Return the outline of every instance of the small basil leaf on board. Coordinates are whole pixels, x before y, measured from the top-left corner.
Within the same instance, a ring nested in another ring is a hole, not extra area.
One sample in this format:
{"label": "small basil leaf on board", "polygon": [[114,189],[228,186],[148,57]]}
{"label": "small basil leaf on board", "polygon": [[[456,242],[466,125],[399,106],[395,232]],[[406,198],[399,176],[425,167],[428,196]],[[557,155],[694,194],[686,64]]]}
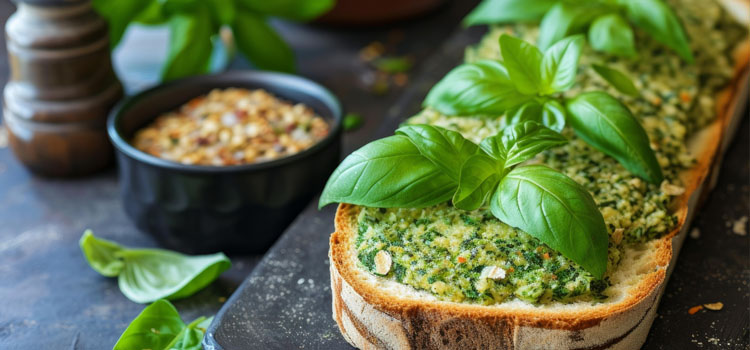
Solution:
{"label": "small basil leaf on board", "polygon": [[165,348],[169,350],[203,350],[202,340],[203,340],[206,330],[213,318],[200,317],[187,325]]}
{"label": "small basil leaf on board", "polygon": [[162,80],[170,80],[186,76],[204,73],[208,70],[213,46],[211,39],[213,32],[211,19],[207,11],[195,11],[194,13],[186,14],[180,13],[172,15],[169,20],[170,37],[167,57],[162,72]]}
{"label": "small basil leaf on board", "polygon": [[523,40],[503,33],[499,39],[501,51],[504,63],[511,81],[522,94],[534,94],[540,91],[541,85],[541,73],[540,68],[543,56],[542,52],[538,48]]}
{"label": "small basil leaf on board", "polygon": [[311,20],[329,11],[335,3],[335,0],[275,0],[271,1],[263,0],[236,0],[240,6],[248,10],[265,15],[284,18],[299,21],[304,21]]}
{"label": "small basil leaf on board", "polygon": [[470,157],[476,154],[478,150],[477,145],[466,139],[460,133],[435,126],[423,125],[406,125],[399,128],[395,133],[408,137],[417,148],[421,154],[436,165],[446,174],[451,177],[454,181],[458,182],[462,164]]}
{"label": "small basil leaf on board", "polygon": [[424,102],[424,106],[434,108],[444,114],[451,115],[465,115],[488,114],[500,115],[509,109],[522,104],[534,97],[519,93],[511,80],[507,69],[503,63],[495,60],[483,60],[473,63],[463,64],[455,68],[431,89]]}
{"label": "small basil leaf on board", "polygon": [[629,77],[620,71],[600,64],[593,64],[592,67],[595,71],[600,76],[621,93],[632,96],[638,96],[639,92]]}
{"label": "small basil leaf on board", "polygon": [[171,349],[167,347],[183,330],[186,326],[180,317],[177,311],[172,304],[165,300],[158,300],[148,306],[133,320],[120,337],[113,349],[114,350],[153,349],[151,350]]}
{"label": "small basil leaf on board", "polygon": [[223,272],[231,266],[229,259],[223,253],[195,256],[188,256],[174,252],[157,249],[124,250],[120,253],[126,266],[117,278],[120,289],[127,298],[138,303],[146,303],[161,299],[168,299],[173,300],[187,297],[202,289],[212,282]]}
{"label": "small basil leaf on board", "polygon": [[124,262],[119,258],[118,253],[123,250],[123,247],[113,242],[96,238],[93,234],[91,230],[86,230],[80,240],[79,243],[81,249],[90,266],[96,271],[101,274],[108,277],[116,277],[124,269]]}
{"label": "small basil leaf on board", "polygon": [[[238,10],[235,14],[234,22],[232,25],[232,30],[239,50],[255,65],[259,68],[285,72],[293,72],[295,68],[294,56],[292,50],[289,46],[278,33],[266,23],[266,17],[246,10]],[[274,1],[262,1],[258,3],[274,3]]]}
{"label": "small basil leaf on board", "polygon": [[608,248],[608,235],[603,218],[589,192],[573,180],[561,173],[542,165],[532,165],[515,168],[502,179],[490,201],[490,209],[495,216],[506,224],[520,229],[537,238],[566,257],[577,263],[597,278],[601,278],[606,271]]}
{"label": "small basil leaf on board", "polygon": [[601,16],[594,20],[590,27],[588,36],[590,45],[594,50],[606,52],[614,55],[626,57],[632,57],[636,56],[634,37],[633,31],[629,24],[623,17],[615,13]]}
{"label": "small basil leaf on board", "polygon": [[613,157],[631,172],[654,184],[660,183],[663,179],[662,171],[652,149],[647,135],[640,123],[623,104],[607,93],[595,91],[580,94],[567,102],[568,120],[578,136],[591,145],[604,153]]}
{"label": "small basil leaf on board", "polygon": [[668,5],[660,0],[629,0],[627,1],[620,1],[625,5],[627,14],[630,20],[639,27],[649,34],[656,40],[677,52],[686,62],[692,63],[694,60],[688,40],[687,36],[679,20]]}
{"label": "small basil leaf on board", "polygon": [[567,90],[574,85],[577,72],[578,64],[585,40],[583,36],[579,34],[561,39],[550,47],[544,54],[541,64],[542,94],[548,94]]}
{"label": "small basil leaf on board", "polygon": [[528,160],[532,158],[537,154],[547,149],[563,145],[567,143],[567,139],[560,134],[534,121],[526,121],[519,124],[507,126],[501,132],[494,136],[484,139],[480,145],[481,149],[494,158],[501,161],[506,169],[512,166]]}
{"label": "small basil leaf on board", "polygon": [[494,190],[502,177],[503,167],[503,163],[484,154],[478,154],[469,158],[463,165],[460,172],[460,178],[458,188],[452,199],[453,205],[457,208],[464,210],[474,210],[482,206]]}
{"label": "small basil leaf on board", "polygon": [[464,25],[495,24],[513,22],[536,21],[540,19],[558,0],[483,0],[464,20]]}
{"label": "small basil leaf on board", "polygon": [[120,246],[112,242],[94,237],[91,231],[86,231],[80,241],[81,248],[89,263],[93,269],[105,276],[112,277],[117,276],[120,290],[129,299],[138,303],[146,303],[161,299],[177,299],[187,297],[200,290],[216,279],[219,275],[231,266],[229,259],[222,253],[196,256],[189,256],[167,250],[155,249],[132,249]]}
{"label": "small basil leaf on board", "polygon": [[549,100],[541,104],[536,101],[532,101],[510,110],[506,115],[508,119],[507,125],[514,125],[519,124],[525,121],[535,121],[557,132],[561,132],[565,125],[565,109],[560,103],[555,100]]}
{"label": "small basil leaf on board", "polygon": [[396,135],[371,142],[346,157],[329,178],[319,201],[319,208],[334,202],[388,208],[420,208],[434,205],[450,200],[457,187],[457,183],[436,165],[420,153],[419,149],[406,136]]}

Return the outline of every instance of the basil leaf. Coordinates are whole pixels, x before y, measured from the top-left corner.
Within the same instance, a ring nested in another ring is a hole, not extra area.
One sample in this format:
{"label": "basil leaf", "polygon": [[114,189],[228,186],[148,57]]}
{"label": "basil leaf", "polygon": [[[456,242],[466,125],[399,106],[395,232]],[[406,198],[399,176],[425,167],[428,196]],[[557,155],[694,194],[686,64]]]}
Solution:
{"label": "basil leaf", "polygon": [[442,172],[439,167],[422,155],[419,150],[406,136],[396,135],[373,141],[346,157],[330,177],[324,189],[319,202],[319,207],[336,202],[376,207],[399,208],[418,208],[431,206],[449,200],[457,188],[457,183],[449,176]]}
{"label": "basil leaf", "polygon": [[335,3],[335,0],[275,0],[271,1],[265,0],[237,0],[240,6],[250,11],[270,16],[281,17],[298,21],[304,21],[311,20],[329,11]]}
{"label": "basil leaf", "polygon": [[613,13],[601,16],[594,20],[590,27],[588,36],[591,47],[595,50],[626,57],[635,57],[636,53],[634,39],[634,33],[628,22],[618,14]]}
{"label": "basil leaf", "polygon": [[207,328],[213,318],[200,317],[187,325],[165,348],[169,350],[203,350],[202,342]]}
{"label": "basil leaf", "polygon": [[540,19],[558,0],[484,0],[475,8],[474,8],[464,20],[464,24],[468,26],[482,24],[492,24],[513,22],[536,21]]}
{"label": "basil leaf", "polygon": [[534,94],[540,91],[541,85],[541,73],[540,68],[543,56],[541,52],[538,48],[518,38],[504,34],[499,38],[501,51],[504,63],[511,81],[515,85],[517,90],[523,94]]}
{"label": "basil leaf", "polygon": [[151,0],[133,0],[123,1],[101,0],[92,0],[92,7],[107,21],[109,33],[110,47],[115,48],[121,40],[128,26],[144,9],[148,7]]}
{"label": "basil leaf", "polygon": [[455,207],[464,210],[474,210],[482,206],[494,190],[502,177],[503,165],[502,163],[484,154],[478,154],[469,158],[462,166],[460,172],[460,178],[458,188],[453,197],[452,202]]}
{"label": "basil leaf", "polygon": [[603,218],[589,192],[579,184],[563,174],[542,165],[531,165],[516,168],[503,178],[491,199],[490,208],[493,214],[504,223],[520,229],[537,238],[549,246],[580,265],[597,278],[601,278],[607,269],[608,236]]}
{"label": "basil leaf", "polygon": [[603,65],[597,64],[593,64],[592,67],[597,73],[611,85],[616,89],[622,93],[632,96],[638,96],[639,92],[631,80],[623,73],[618,70]]}
{"label": "basil leaf", "polygon": [[631,172],[645,179],[650,183],[659,184],[663,178],[661,169],[651,148],[647,134],[638,121],[625,106],[609,94],[602,92],[588,92],[581,94],[567,102],[567,108],[569,116],[569,122],[578,136],[594,147],[618,160],[621,164]]}
{"label": "basil leaf", "polygon": [[549,94],[564,91],[570,89],[575,82],[577,72],[578,64],[583,47],[584,39],[583,35],[573,35],[575,36],[566,37],[552,45],[544,54],[541,64],[542,94]]}
{"label": "basil leaf", "polygon": [[630,0],[626,1],[622,1],[626,8],[627,14],[630,20],[649,34],[655,39],[673,50],[687,62],[692,63],[694,60],[688,40],[687,36],[679,20],[667,4],[660,0]]}
{"label": "basil leaf", "polygon": [[220,274],[231,266],[229,259],[222,253],[196,256],[187,256],[179,253],[158,249],[131,249],[123,247],[109,241],[95,238],[90,231],[86,231],[79,242],[90,266],[95,270],[105,276],[112,277],[117,276],[120,290],[129,299],[138,303],[146,303],[161,299],[177,299],[187,297],[202,289],[216,279]]}
{"label": "basil leaf", "polygon": [[170,80],[186,76],[207,72],[213,45],[210,38],[213,34],[211,19],[206,11],[196,11],[190,14],[175,14],[171,16],[169,22],[170,36],[168,54],[163,68],[162,75],[162,80]]}
{"label": "basil leaf", "polygon": [[234,20],[234,15],[236,10],[234,0],[212,0],[207,2],[210,9],[215,22],[224,25],[231,25]]}
{"label": "basil leaf", "polygon": [[534,97],[519,93],[512,82],[507,70],[503,63],[495,60],[484,60],[473,63],[463,64],[455,68],[431,89],[424,101],[424,105],[434,108],[444,114],[451,115],[466,115],[487,114],[500,115],[509,109],[522,104]]}
{"label": "basil leaf", "polygon": [[158,300],[148,306],[133,320],[120,337],[112,350],[150,349],[155,350],[168,349],[168,346],[177,335],[181,333],[186,326],[180,317],[177,311],[172,304],[165,300]]}
{"label": "basil leaf", "polygon": [[508,121],[507,125],[514,125],[519,124],[525,121],[535,121],[557,132],[561,132],[565,125],[565,118],[566,114],[563,106],[555,100],[547,100],[543,105],[536,101],[528,102],[521,106],[510,110],[507,114]]}
{"label": "basil leaf", "polygon": [[[293,72],[295,68],[294,56],[292,50],[284,40],[266,22],[265,17],[252,12],[238,9],[235,15],[235,19],[232,25],[232,30],[235,37],[238,48],[256,67],[263,69],[267,69],[285,72]],[[274,3],[274,1],[255,1],[258,3]]]}
{"label": "basil leaf", "polygon": [[88,263],[94,270],[103,275],[109,277],[115,277],[124,269],[124,262],[119,258],[118,253],[122,251],[123,247],[113,242],[99,239],[94,236],[92,230],[86,230],[79,241],[80,247]]}
{"label": "basil leaf", "polygon": [[560,134],[534,121],[526,121],[522,123],[505,127],[501,132],[494,136],[486,138],[480,143],[480,148],[492,157],[501,161],[506,169],[512,166],[528,160],[532,158],[537,154],[547,149],[559,146],[567,143],[567,139]]}
{"label": "basil leaf", "polygon": [[407,125],[399,128],[395,133],[407,136],[417,148],[422,155],[431,161],[456,182],[458,182],[462,164],[470,157],[478,152],[478,146],[464,138],[460,133],[431,125]]}
{"label": "basil leaf", "polygon": [[564,1],[560,1],[547,12],[540,23],[537,45],[541,50],[545,50],[559,40],[572,34],[581,33],[596,17],[618,10],[615,6],[604,2],[588,1],[572,2]]}
{"label": "basil leaf", "polygon": [[133,20],[133,21],[143,25],[151,26],[160,25],[167,23],[168,17],[163,8],[163,3],[157,0],[150,0],[150,2]]}

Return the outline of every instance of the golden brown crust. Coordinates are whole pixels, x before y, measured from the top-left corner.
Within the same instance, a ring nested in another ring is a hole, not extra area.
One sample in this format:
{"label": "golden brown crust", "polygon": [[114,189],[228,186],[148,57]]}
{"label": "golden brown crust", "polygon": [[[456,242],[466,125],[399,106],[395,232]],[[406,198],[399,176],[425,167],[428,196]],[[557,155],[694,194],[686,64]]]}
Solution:
{"label": "golden brown crust", "polygon": [[[576,310],[553,308],[509,308],[407,298],[396,298],[381,291],[357,275],[357,268],[349,257],[351,246],[350,241],[356,234],[357,205],[340,204],[335,219],[336,231],[330,237],[331,276],[333,291],[334,316],[342,332],[351,344],[363,348],[387,348],[395,345],[412,348],[452,348],[492,344],[492,348],[522,348],[527,335],[547,337],[540,340],[551,344],[559,344],[554,332],[543,333],[537,329],[566,331],[559,336],[572,337],[566,344],[576,343],[576,333],[583,338],[582,332],[606,327],[613,328],[606,336],[596,335],[586,349],[623,348],[640,346],[651,323],[668,274],[673,266],[673,239],[679,248],[684,237],[677,237],[684,229],[689,218],[688,213],[703,199],[706,192],[706,180],[714,168],[720,156],[723,137],[740,98],[741,78],[745,75],[750,54],[750,43],[745,42],[737,49],[735,59],[736,65],[735,80],[717,96],[717,119],[702,131],[700,152],[696,154],[697,164],[682,175],[686,191],[674,201],[678,224],[673,231],[654,242],[656,254],[651,271],[644,275],[636,287],[619,302],[597,304]],[[385,341],[372,330],[391,319],[403,329],[390,330],[405,336],[405,340]],[[361,317],[367,307],[375,310],[368,320]],[[382,316],[386,321],[366,326]]]}

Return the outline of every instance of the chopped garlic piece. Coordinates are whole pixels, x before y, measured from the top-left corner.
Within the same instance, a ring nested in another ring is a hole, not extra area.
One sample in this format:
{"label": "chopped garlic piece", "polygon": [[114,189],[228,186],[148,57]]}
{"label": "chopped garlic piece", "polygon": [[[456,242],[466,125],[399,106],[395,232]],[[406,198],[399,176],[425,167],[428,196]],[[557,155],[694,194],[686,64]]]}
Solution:
{"label": "chopped garlic piece", "polygon": [[390,271],[392,263],[392,259],[390,253],[384,250],[381,250],[376,254],[375,259],[375,267],[376,273],[382,275],[386,275]]}
{"label": "chopped garlic piece", "polygon": [[723,304],[722,302],[717,302],[715,303],[710,303],[702,305],[706,308],[706,309],[714,311],[718,311],[722,309],[724,305]]}
{"label": "chopped garlic piece", "polygon": [[491,279],[496,280],[504,279],[506,276],[506,270],[503,269],[497,266],[485,266],[481,272],[480,277],[481,279],[485,279],[487,278]]}

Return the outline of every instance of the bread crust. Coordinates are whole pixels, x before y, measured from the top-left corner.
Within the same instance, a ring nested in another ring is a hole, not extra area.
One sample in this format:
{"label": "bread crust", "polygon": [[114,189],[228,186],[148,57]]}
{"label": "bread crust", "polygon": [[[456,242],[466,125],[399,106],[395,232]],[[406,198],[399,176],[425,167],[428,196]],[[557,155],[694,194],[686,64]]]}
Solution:
{"label": "bread crust", "polygon": [[446,348],[497,349],[637,349],[643,344],[656,314],[658,304],[695,210],[711,188],[720,157],[728,143],[725,135],[733,123],[732,118],[742,98],[741,89],[747,82],[747,65],[750,58],[750,43],[744,42],[735,50],[735,74],[732,83],[717,96],[717,119],[691,138],[689,145],[697,160],[697,165],[680,175],[687,191],[673,201],[679,224],[669,234],[648,243],[654,257],[639,283],[617,301],[576,308],[557,307],[547,308],[503,304],[488,306],[433,300],[398,297],[374,285],[363,276],[364,272],[358,268],[351,252],[352,241],[356,235],[356,221],[359,207],[342,203],[338,208],[335,219],[335,232],[331,235],[329,252],[333,301],[333,316],[346,340],[359,349],[442,349]]}

